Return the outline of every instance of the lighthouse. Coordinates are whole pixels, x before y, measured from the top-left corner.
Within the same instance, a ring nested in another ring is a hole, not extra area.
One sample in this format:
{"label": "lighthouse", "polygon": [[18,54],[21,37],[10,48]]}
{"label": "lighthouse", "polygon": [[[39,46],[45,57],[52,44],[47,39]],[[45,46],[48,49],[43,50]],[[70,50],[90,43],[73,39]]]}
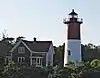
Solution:
{"label": "lighthouse", "polygon": [[67,20],[66,17],[63,21],[63,23],[67,25],[66,29],[67,33],[66,36],[67,34],[66,39],[65,45],[64,58],[64,67],[65,67],[69,60],[70,61],[77,63],[75,62],[81,62],[81,35],[80,30],[81,32],[80,27],[80,26],[83,22],[83,20],[79,18],[78,19],[78,15],[74,10],[73,8],[71,13],[69,13],[69,16]]}

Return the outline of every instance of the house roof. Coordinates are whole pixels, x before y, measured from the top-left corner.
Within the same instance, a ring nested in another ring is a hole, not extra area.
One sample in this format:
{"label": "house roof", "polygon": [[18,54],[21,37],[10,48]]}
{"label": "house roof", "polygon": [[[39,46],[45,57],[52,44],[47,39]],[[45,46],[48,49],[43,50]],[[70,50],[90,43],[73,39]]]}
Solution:
{"label": "house roof", "polygon": [[2,41],[0,41],[0,56],[4,56],[8,54],[9,50],[11,50],[11,49],[13,46],[6,42]]}
{"label": "house roof", "polygon": [[33,51],[40,52],[48,52],[49,48],[52,43],[52,41],[30,41],[22,40],[28,47],[29,48]]}

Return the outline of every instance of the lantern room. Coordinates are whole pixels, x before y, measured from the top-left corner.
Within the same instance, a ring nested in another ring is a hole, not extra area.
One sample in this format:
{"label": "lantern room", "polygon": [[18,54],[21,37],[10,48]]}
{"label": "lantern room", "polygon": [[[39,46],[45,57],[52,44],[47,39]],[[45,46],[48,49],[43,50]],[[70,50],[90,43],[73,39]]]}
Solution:
{"label": "lantern room", "polygon": [[68,18],[66,19],[67,18],[63,19],[64,24],[75,23],[81,23],[79,24],[83,23],[83,19],[78,18],[78,15],[74,10],[73,8],[71,14],[70,12]]}
{"label": "lantern room", "polygon": [[78,18],[78,14],[74,12],[74,10],[73,8],[71,13],[69,13],[69,18],[72,19],[77,19]]}

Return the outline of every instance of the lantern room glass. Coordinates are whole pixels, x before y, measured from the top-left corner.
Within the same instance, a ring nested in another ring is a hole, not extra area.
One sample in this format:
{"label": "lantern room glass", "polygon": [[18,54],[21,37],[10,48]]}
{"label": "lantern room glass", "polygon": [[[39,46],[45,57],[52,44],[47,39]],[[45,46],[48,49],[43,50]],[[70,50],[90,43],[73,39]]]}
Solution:
{"label": "lantern room glass", "polygon": [[69,15],[69,18],[74,18],[72,17],[77,18],[78,18],[78,15]]}

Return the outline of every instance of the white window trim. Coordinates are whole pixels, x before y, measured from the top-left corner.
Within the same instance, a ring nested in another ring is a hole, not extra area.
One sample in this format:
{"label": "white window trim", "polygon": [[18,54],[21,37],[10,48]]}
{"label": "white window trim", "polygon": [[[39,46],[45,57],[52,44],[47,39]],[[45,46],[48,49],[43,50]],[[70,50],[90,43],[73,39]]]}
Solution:
{"label": "white window trim", "polygon": [[[25,57],[18,57],[18,62],[20,63],[24,62],[22,61],[25,60]],[[19,61],[20,58],[21,61]]]}
{"label": "white window trim", "polygon": [[[42,67],[42,61],[40,61],[40,59],[43,60],[43,57],[31,57],[31,66],[32,64],[32,58],[36,58],[36,67]],[[37,59],[39,59],[39,63],[37,63]],[[40,65],[40,63],[41,63],[41,64]],[[38,64],[39,64],[39,65],[38,66]]]}
{"label": "white window trim", "polygon": [[18,53],[25,53],[25,47],[18,47]]}
{"label": "white window trim", "polygon": [[[42,61],[43,59],[39,57],[37,57],[36,60],[36,67],[41,67],[42,65]],[[39,58],[39,63],[37,62],[38,60]]]}

